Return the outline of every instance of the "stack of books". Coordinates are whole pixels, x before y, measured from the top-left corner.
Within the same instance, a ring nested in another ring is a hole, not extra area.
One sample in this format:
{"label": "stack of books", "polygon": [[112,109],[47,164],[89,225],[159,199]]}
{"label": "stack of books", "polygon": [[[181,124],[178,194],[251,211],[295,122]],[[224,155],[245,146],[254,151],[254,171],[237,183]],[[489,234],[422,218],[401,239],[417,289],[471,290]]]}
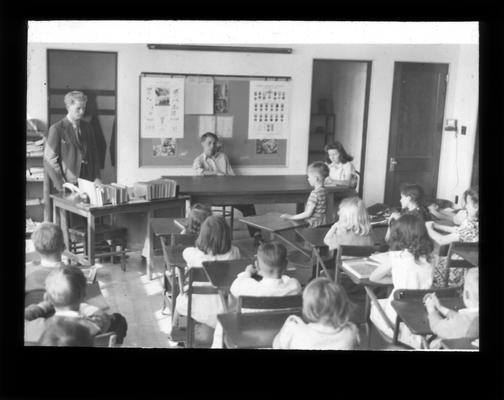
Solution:
{"label": "stack of books", "polygon": [[44,179],[44,168],[42,167],[28,167],[26,171],[26,178],[30,180],[38,180],[43,181]]}
{"label": "stack of books", "polygon": [[126,185],[122,185],[117,183],[111,183],[110,185],[104,184],[102,186],[104,193],[104,202],[105,200],[107,205],[109,202],[114,205],[125,203],[129,201],[128,194],[128,188]]}
{"label": "stack of books", "polygon": [[41,140],[33,141],[27,141],[26,144],[26,148],[27,156],[30,157],[34,157],[43,156],[43,149],[44,139],[39,139]]}
{"label": "stack of books", "polygon": [[115,205],[125,203],[129,201],[128,190],[128,186],[116,183],[97,185],[91,181],[79,178],[78,181],[79,191],[87,194],[91,205],[98,206],[109,204]]}
{"label": "stack of books", "polygon": [[176,181],[169,179],[159,179],[145,182],[136,182],[133,186],[133,195],[136,200],[152,200],[159,199],[176,197],[177,185]]}

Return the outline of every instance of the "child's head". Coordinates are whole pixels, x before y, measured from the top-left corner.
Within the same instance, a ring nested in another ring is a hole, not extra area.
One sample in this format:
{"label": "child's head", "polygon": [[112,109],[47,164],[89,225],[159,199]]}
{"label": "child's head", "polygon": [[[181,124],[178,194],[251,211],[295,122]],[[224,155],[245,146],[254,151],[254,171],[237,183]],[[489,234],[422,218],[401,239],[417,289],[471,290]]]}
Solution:
{"label": "child's head", "polygon": [[308,180],[311,186],[323,185],[324,181],[329,175],[329,170],[327,166],[324,162],[319,161],[313,163],[309,165],[307,170]]}
{"label": "child's head", "polygon": [[214,155],[217,150],[218,142],[218,138],[216,134],[209,132],[207,132],[201,136],[201,142],[203,149],[204,153],[208,156],[210,156]]}
{"label": "child's head", "polygon": [[278,242],[272,241],[274,242],[265,242],[260,245],[257,251],[258,268],[263,276],[267,277],[280,278],[288,265],[287,255],[287,251],[284,245]]}
{"label": "child's head", "polygon": [[345,324],[349,321],[350,310],[351,304],[343,287],[327,278],[317,278],[310,282],[303,291],[303,316],[310,322],[320,323],[337,328]]}
{"label": "child's head", "polygon": [[63,233],[60,227],[52,223],[44,222],[39,225],[34,231],[31,236],[36,251],[44,258],[53,258],[58,261],[60,261],[62,252],[65,250],[65,246],[63,238]]}
{"label": "child's head", "polygon": [[201,204],[199,203],[195,203],[190,210],[187,222],[187,232],[191,234],[199,234],[201,225],[206,219],[208,217],[212,215],[212,211],[210,206]]}
{"label": "child's head", "polygon": [[358,235],[365,236],[369,234],[371,228],[369,215],[364,204],[363,200],[358,197],[344,198],[340,203],[338,214],[339,215],[338,226],[346,230],[349,230]]}
{"label": "child's head", "polygon": [[44,331],[39,340],[39,345],[44,346],[68,346],[89,347],[93,347],[93,338],[89,329],[76,318],[64,317],[57,316],[50,319],[47,323]]}
{"label": "child's head", "polygon": [[402,184],[400,191],[401,196],[400,200],[402,209],[414,209],[421,206],[423,202],[424,194],[422,187],[416,184]]}
{"label": "child's head", "polygon": [[479,196],[478,191],[475,187],[470,189],[466,190],[463,195],[466,211],[467,209],[468,216],[476,218],[478,218],[479,214]]}
{"label": "child's head", "polygon": [[408,250],[414,257],[418,261],[421,256],[424,256],[428,261],[433,250],[433,242],[429,236],[422,218],[414,214],[404,214],[399,219],[395,220],[391,223],[391,229],[389,241],[390,250]]}
{"label": "child's head", "polygon": [[325,146],[325,150],[328,158],[328,162],[339,163],[343,164],[353,160],[353,157],[348,154],[345,150],[343,146],[340,142],[336,141],[336,142],[329,144]]}
{"label": "child's head", "polygon": [[230,229],[223,217],[213,215],[205,219],[205,220],[201,226],[199,235],[196,243],[196,247],[206,254],[214,255],[225,254],[231,249],[231,238]]}
{"label": "child's head", "polygon": [[469,308],[479,308],[479,287],[478,289],[479,281],[479,268],[470,268],[467,272],[465,276],[465,281],[464,285],[463,298],[465,306]]}
{"label": "child's head", "polygon": [[77,266],[63,266],[49,273],[46,279],[45,284],[47,300],[54,305],[56,310],[60,309],[78,310],[81,303],[85,296],[86,290],[86,279],[82,271]]}

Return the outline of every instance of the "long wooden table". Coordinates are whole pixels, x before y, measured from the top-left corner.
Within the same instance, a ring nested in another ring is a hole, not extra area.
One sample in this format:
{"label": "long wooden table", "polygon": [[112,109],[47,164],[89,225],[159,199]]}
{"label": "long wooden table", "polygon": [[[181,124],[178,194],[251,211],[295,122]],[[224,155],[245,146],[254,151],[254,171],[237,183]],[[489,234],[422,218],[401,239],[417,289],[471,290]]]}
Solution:
{"label": "long wooden table", "polygon": [[[190,196],[193,203],[197,202],[218,205],[251,204],[293,203],[297,205],[297,212],[302,212],[309,194],[313,189],[308,183],[306,175],[256,175],[254,176],[164,176],[162,177],[175,180],[179,186],[179,193]],[[333,186],[326,187],[329,194],[334,194],[328,197],[328,211],[334,212],[334,200],[357,195],[355,189]]]}
{"label": "long wooden table", "polygon": [[68,225],[66,212],[70,212],[87,218],[87,254],[90,265],[93,265],[95,256],[95,232],[96,218],[109,215],[127,213],[145,213],[147,216],[147,226],[146,245],[149,250],[147,257],[147,276],[152,280],[152,261],[154,253],[152,239],[151,224],[151,220],[157,210],[170,209],[173,211],[175,217],[185,217],[186,203],[189,199],[187,196],[179,196],[175,198],[170,198],[147,201],[134,201],[122,204],[116,205],[93,206],[85,203],[77,203],[69,199],[69,196],[54,193],[51,197],[53,205],[53,222],[62,228],[65,242],[68,250],[69,248]]}

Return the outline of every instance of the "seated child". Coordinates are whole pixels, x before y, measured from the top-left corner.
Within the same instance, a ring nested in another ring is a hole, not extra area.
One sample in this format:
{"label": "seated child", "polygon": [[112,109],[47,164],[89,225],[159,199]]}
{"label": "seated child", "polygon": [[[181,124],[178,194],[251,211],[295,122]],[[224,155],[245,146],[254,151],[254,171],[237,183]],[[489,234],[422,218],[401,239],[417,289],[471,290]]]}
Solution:
{"label": "seated child", "polygon": [[[240,273],[230,287],[231,292],[229,310],[234,310],[236,307],[236,299],[240,296],[255,296],[259,297],[274,296],[284,296],[300,294],[302,290],[299,282],[294,278],[284,275],[288,263],[287,256],[287,251],[284,245],[277,242],[269,242],[260,244],[257,253],[255,265],[248,265],[244,271]],[[222,347],[222,327],[218,322],[215,332],[212,348],[218,348]],[[243,312],[260,310],[252,310],[242,309]]]}
{"label": "seated child", "polygon": [[329,171],[329,175],[325,181],[326,186],[337,185],[355,187],[357,182],[357,177],[355,168],[352,163],[353,157],[348,154],[340,142],[337,141],[324,147],[327,154]]}
{"label": "seated child", "polygon": [[[233,260],[241,258],[239,249],[231,244],[230,229],[222,216],[210,216],[202,224],[198,238],[196,242],[196,247],[188,247],[183,252],[183,257],[186,263],[187,267],[186,271],[191,268],[202,268],[202,261],[209,261]],[[206,333],[210,339],[213,335],[213,330],[217,323],[216,315],[222,312],[223,309],[219,295],[192,295],[192,318],[198,322],[204,324],[208,328]],[[176,314],[186,316],[187,314],[187,285],[183,292],[178,295],[176,299]],[[210,283],[201,283],[197,282],[194,284],[205,285],[210,285]]]}
{"label": "seated child", "polygon": [[370,223],[370,219],[363,201],[358,197],[344,198],[340,203],[338,212],[339,218],[337,222],[333,225],[327,233],[324,239],[324,243],[328,246],[330,250],[334,250],[340,245],[373,246],[375,241]]}
{"label": "seated child", "polygon": [[110,316],[96,307],[83,302],[87,285],[85,276],[79,268],[74,266],[63,266],[49,273],[46,279],[45,286],[46,291],[45,300],[37,305],[30,305],[31,312],[24,311],[26,316],[30,317],[25,321],[25,341],[38,341],[49,318],[63,316],[82,319],[93,336],[102,333],[112,331],[117,334],[117,343],[122,343],[127,331],[127,323],[123,316],[117,313]]}
{"label": "seated child", "polygon": [[[193,166],[194,175],[199,176],[203,176],[216,175],[220,176],[227,175],[235,175],[228,158],[226,154],[218,149],[218,136],[211,132],[207,132],[201,136],[201,144],[203,148],[203,153],[194,159]],[[244,217],[256,215],[254,204],[238,204],[240,205],[232,205],[241,211]],[[258,245],[262,240],[259,229],[249,226],[247,226],[250,236],[255,238],[254,239],[255,244]]]}
{"label": "seated child", "polygon": [[[395,290],[402,289],[429,289],[432,284],[433,267],[431,263],[431,255],[433,248],[433,244],[426,231],[423,219],[415,214],[405,213],[392,226],[389,242],[390,251],[381,256],[382,264],[371,273],[369,280],[381,283],[388,282],[391,276],[393,286],[393,290],[388,298],[379,300],[380,305],[393,326],[396,319],[396,313],[391,304]],[[387,336],[392,338],[393,331],[384,320],[375,305],[372,304],[370,318],[374,325]],[[421,344],[420,336],[412,334],[407,327],[401,324],[398,339],[401,342],[414,348],[419,348]]]}
{"label": "seated child", "polygon": [[[425,221],[429,221],[430,217],[428,209],[423,205],[424,192],[421,186],[416,184],[402,184],[400,190],[400,196],[401,210],[392,213],[389,218],[389,226],[402,215],[407,213],[416,215],[420,217]],[[390,231],[390,226],[385,237],[386,241],[389,239]]]}
{"label": "seated child", "polygon": [[51,318],[47,323],[44,331],[38,343],[41,346],[64,346],[87,347],[93,347],[93,337],[89,329],[83,322],[76,318],[58,316],[60,317]]}
{"label": "seated child", "polygon": [[317,278],[307,285],[303,293],[303,316],[309,323],[305,323],[300,317],[293,315],[289,316],[280,331],[274,339],[273,344],[273,349],[300,349],[309,350],[313,349],[320,350],[326,349],[337,350],[351,350],[359,344],[359,336],[357,327],[349,321],[350,303],[344,290],[341,286],[326,278]]}
{"label": "seated child", "polygon": [[207,217],[211,216],[212,212],[211,207],[200,203],[195,203],[191,208],[187,220],[187,226],[182,230],[181,234],[192,234],[197,235],[199,234],[201,225]]}
{"label": "seated child", "polygon": [[[464,285],[463,298],[466,308],[455,311],[447,308],[441,305],[435,293],[428,293],[424,298],[424,303],[428,313],[429,322],[432,332],[440,338],[445,339],[450,339],[467,337],[473,339],[479,338],[479,292],[478,287],[479,275],[478,268],[472,268],[467,271]],[[432,342],[430,347],[437,347],[437,343]]]}
{"label": "seated child", "polygon": [[[466,212],[465,219],[461,222],[460,226],[449,226],[438,224],[432,221],[426,222],[426,228],[430,237],[440,245],[445,245],[454,242],[479,242],[479,194],[474,190],[470,189],[464,192],[464,200]],[[447,259],[444,257],[439,259],[434,271],[434,286],[441,287],[444,285],[444,281]],[[463,286],[464,270],[460,268],[450,270],[448,286]],[[447,235],[439,234],[435,229],[448,233]],[[453,258],[457,257],[454,254]]]}
{"label": "seated child", "polygon": [[25,291],[30,291],[45,288],[45,281],[50,272],[58,268],[63,265],[61,258],[62,254],[65,249],[62,230],[56,224],[45,222],[37,226],[31,236],[35,249],[40,255],[41,259],[40,264],[36,263],[26,263],[26,270]]}
{"label": "seated child", "polygon": [[324,186],[324,182],[329,173],[327,165],[322,162],[314,162],[308,166],[308,181],[314,189],[310,194],[305,207],[305,211],[295,215],[283,214],[279,217],[286,219],[293,220],[302,220],[306,219],[310,227],[316,227],[325,224],[327,220],[327,192]]}

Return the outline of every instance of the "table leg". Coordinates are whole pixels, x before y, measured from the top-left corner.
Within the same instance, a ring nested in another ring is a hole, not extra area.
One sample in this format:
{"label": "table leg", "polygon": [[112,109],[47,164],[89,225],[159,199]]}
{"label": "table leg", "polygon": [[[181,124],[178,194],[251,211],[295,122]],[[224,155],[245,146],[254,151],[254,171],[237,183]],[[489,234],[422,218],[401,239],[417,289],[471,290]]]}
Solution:
{"label": "table leg", "polygon": [[285,242],[293,247],[299,251],[303,254],[308,257],[310,257],[310,254],[306,252],[307,251],[303,249],[292,242],[277,232],[272,232],[272,235],[274,235],[274,237],[277,237],[281,239]]}
{"label": "table leg", "polygon": [[328,194],[326,197],[327,201],[326,220],[327,218],[326,223],[333,223],[335,220],[335,213],[334,198],[334,194]]}
{"label": "table leg", "polygon": [[53,223],[59,226],[60,226],[60,216],[58,210],[58,206],[57,208],[56,202],[53,202]]}
{"label": "table leg", "polygon": [[146,241],[145,245],[147,248],[146,271],[149,280],[152,280],[152,263],[154,250],[153,249],[153,244],[151,238],[152,237],[151,220],[153,217],[153,211],[148,209],[147,214],[147,224]]}
{"label": "table leg", "polygon": [[94,265],[95,257],[95,217],[93,213],[89,213],[87,217],[87,230],[88,260],[90,264],[90,265]]}
{"label": "table leg", "polygon": [[63,235],[63,239],[67,250],[70,251],[70,244],[68,230],[68,212],[63,209],[59,209],[59,218],[60,222],[59,224],[61,228]]}

